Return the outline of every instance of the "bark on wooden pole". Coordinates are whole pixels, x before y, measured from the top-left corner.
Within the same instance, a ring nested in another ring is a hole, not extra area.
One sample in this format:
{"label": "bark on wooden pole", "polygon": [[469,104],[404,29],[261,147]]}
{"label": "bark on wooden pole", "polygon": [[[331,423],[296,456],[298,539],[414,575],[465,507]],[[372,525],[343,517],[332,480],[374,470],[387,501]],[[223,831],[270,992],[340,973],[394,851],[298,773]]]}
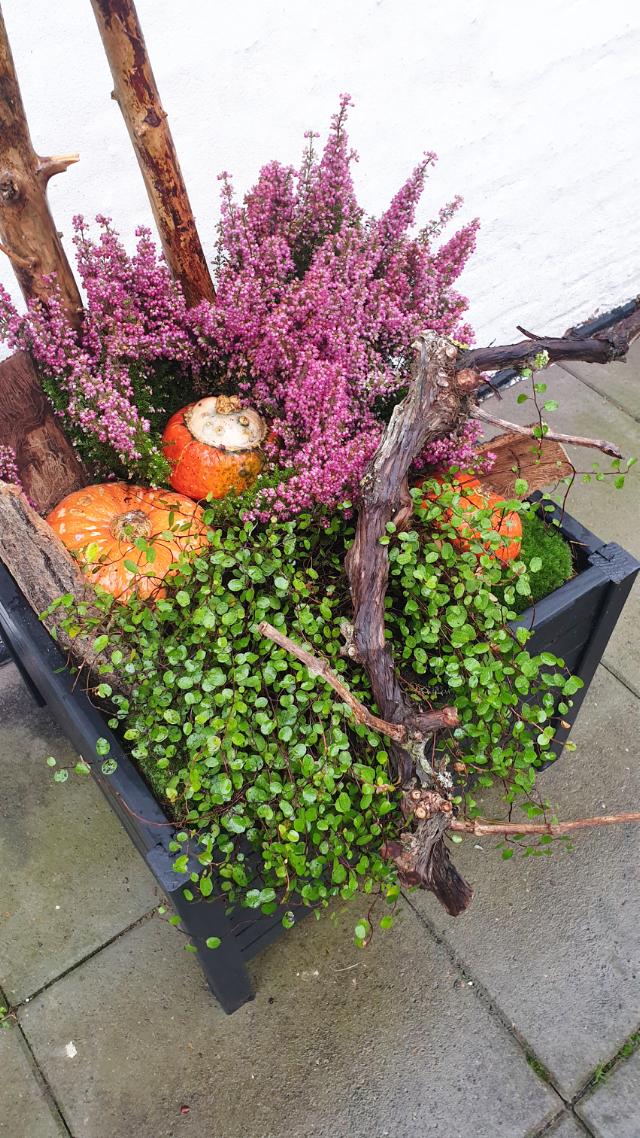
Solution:
{"label": "bark on wooden pole", "polygon": [[35,153],[31,140],[4,20],[0,8],[0,248],[9,258],[25,298],[47,299],[51,292],[51,286],[45,279],[54,273],[65,310],[72,325],[78,328],[82,313],[82,301],[69,263],[66,256],[47,201],[46,191],[48,180],[52,175],[63,171],[78,158],[76,154],[40,157]]}
{"label": "bark on wooden pole", "polygon": [[[0,444],[13,451],[21,484],[25,492],[41,512],[46,514],[68,494],[87,483],[86,473],[51,406],[42,388],[30,357],[25,352],[18,352],[0,363]],[[2,551],[2,537],[0,533],[0,555]]]}
{"label": "bark on wooden pole", "polygon": [[202,248],[166,115],[162,106],[133,0],[91,0],[92,5],[114,81],[113,96],[120,106],[141,170],[167,261],[175,278],[182,287],[187,304],[193,306],[203,299],[214,300],[215,292]]}

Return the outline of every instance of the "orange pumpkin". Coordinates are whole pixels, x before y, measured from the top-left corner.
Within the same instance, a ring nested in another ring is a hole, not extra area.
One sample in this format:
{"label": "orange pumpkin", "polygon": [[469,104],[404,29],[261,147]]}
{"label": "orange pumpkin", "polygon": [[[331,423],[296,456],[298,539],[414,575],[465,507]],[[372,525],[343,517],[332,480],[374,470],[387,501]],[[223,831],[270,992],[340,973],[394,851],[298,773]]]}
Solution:
{"label": "orange pumpkin", "polygon": [[214,498],[222,498],[232,491],[240,493],[249,488],[262,469],[264,458],[261,448],[269,430],[263,418],[252,408],[243,408],[237,396],[211,396],[189,405],[172,416],[165,429],[162,443],[164,455],[172,467],[170,486],[196,500],[203,499],[209,494]]}
{"label": "orange pumpkin", "polygon": [[[156,490],[116,482],[89,486],[69,494],[46,518],[66,547],[80,562],[85,573],[93,583],[124,601],[134,592],[144,598],[152,595],[157,599],[166,595],[160,584],[182,552],[197,551],[205,546],[207,529],[201,508],[184,496],[164,490]],[[153,550],[149,556],[134,544],[139,537],[145,538]],[[139,576],[125,566],[125,560],[139,566]],[[161,536],[171,530],[171,538]]]}
{"label": "orange pumpkin", "polygon": [[[458,531],[459,536],[453,541],[454,546],[461,551],[468,551],[471,541],[482,541],[484,531],[474,527],[473,522],[469,520],[468,514],[478,510],[492,509],[491,524],[492,530],[503,538],[499,546],[493,547],[490,542],[485,542],[485,549],[488,554],[505,563],[515,559],[520,555],[522,534],[522,526],[520,516],[517,511],[510,511],[498,505],[504,500],[492,491],[482,487],[479,481],[471,476],[463,475],[454,479],[453,489],[460,493],[459,505],[447,507],[444,518]],[[432,492],[428,494],[429,500],[437,500],[438,495]]]}

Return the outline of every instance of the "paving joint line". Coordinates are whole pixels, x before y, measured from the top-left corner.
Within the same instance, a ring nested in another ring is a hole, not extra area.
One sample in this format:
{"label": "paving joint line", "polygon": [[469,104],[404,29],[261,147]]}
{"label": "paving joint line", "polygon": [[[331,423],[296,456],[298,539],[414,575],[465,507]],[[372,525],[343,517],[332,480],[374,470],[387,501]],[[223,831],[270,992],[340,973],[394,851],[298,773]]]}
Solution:
{"label": "paving joint line", "polygon": [[562,1106],[556,1115],[555,1115],[541,1126],[533,1131],[529,1131],[526,1138],[544,1138],[544,1136],[549,1134],[566,1113],[566,1109]]}
{"label": "paving joint line", "polygon": [[580,1132],[587,1138],[596,1138],[592,1131],[580,1117],[576,1115],[571,1105],[564,1110],[560,1111],[558,1115],[549,1122],[545,1124],[543,1128],[534,1133],[530,1138],[544,1138],[549,1135],[553,1138],[553,1131],[557,1124],[565,1117],[572,1118],[574,1122],[578,1125]]}
{"label": "paving joint line", "polygon": [[[491,994],[482,982],[478,980],[428,918],[414,906],[407,894],[403,892],[402,895],[412,911],[437,943],[445,952],[458,971],[472,983],[474,990],[489,1011],[504,1027],[523,1053],[528,1065],[532,1068],[539,1078],[555,1091],[564,1107],[571,1108],[572,1104],[557,1084],[554,1078],[524,1035],[508,1018],[498,1002]],[[545,1072],[544,1077],[538,1074],[536,1066]]]}
{"label": "paving joint line", "polygon": [[129,932],[151,919],[159,909],[157,904],[141,916],[72,964],[17,1003],[10,1006],[10,1012],[17,1012],[30,1004],[39,996],[91,960],[108,947],[115,943]]}
{"label": "paving joint line", "polygon": [[640,415],[633,413],[614,397],[605,393],[596,386],[578,374],[565,364],[559,361],[556,366],[582,383],[595,393],[620,411],[636,423],[640,423]]}
{"label": "paving joint line", "polygon": [[53,1114],[60,1121],[68,1138],[74,1138],[73,1134],[51,1085],[38,1061],[28,1038],[19,1021],[16,1019],[16,1027],[19,1032],[30,1057],[32,1064],[35,1069],[36,1082],[40,1082]]}
{"label": "paving joint line", "polygon": [[[573,1097],[570,1104],[572,1110],[591,1090],[595,1094],[599,1086],[613,1073],[624,1065],[640,1047],[640,1023],[637,1028],[629,1034],[609,1060],[596,1066],[583,1086]],[[622,1054],[632,1040],[634,1043],[633,1049],[627,1055]],[[596,1082],[596,1074],[599,1070],[601,1073],[600,1080]]]}
{"label": "paving joint line", "polygon": [[58,1118],[69,1138],[74,1138],[58,1101],[49,1082],[36,1058],[34,1051],[16,1015],[17,1007],[12,1007],[2,987],[0,987],[0,1002],[7,1007],[7,1016],[13,1020],[13,1024],[3,1030],[12,1031],[17,1031],[31,1060],[32,1072],[35,1080],[44,1092],[47,1103],[53,1115]]}
{"label": "paving joint line", "polygon": [[640,690],[636,690],[630,682],[610,664],[607,663],[603,660],[601,660],[601,666],[606,670],[631,694],[637,699],[640,699]]}

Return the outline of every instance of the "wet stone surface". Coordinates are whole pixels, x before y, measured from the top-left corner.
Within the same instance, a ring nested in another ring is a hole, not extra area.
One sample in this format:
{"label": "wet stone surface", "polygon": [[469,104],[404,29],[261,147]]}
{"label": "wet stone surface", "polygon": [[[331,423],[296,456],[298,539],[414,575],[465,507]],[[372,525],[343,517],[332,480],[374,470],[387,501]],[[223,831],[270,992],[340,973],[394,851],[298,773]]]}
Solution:
{"label": "wet stone surface", "polygon": [[[181,934],[156,917],[133,930],[38,997],[21,1011],[21,1023],[47,1078],[52,1081],[71,1131],[80,1138],[132,1133],[141,1138],[212,1134],[227,1138],[372,1138],[419,1138],[522,1138],[558,1112],[561,1100],[534,1073],[510,1033],[496,1020],[411,911],[400,911],[397,928],[378,935],[366,952],[353,945],[354,909],[351,905],[338,919],[308,920],[253,963],[257,999],[227,1018],[206,991],[195,959],[184,952]],[[71,1062],[64,1053],[70,1039],[78,1051]]]}
{"label": "wet stone surface", "polygon": [[149,872],[91,779],[71,774],[65,784],[56,784],[45,759],[52,754],[61,766],[74,764],[78,759],[46,711],[35,706],[13,664],[0,667],[0,961],[0,981],[11,1004],[19,1002],[52,980],[158,904],[159,893]]}
{"label": "wet stone surface", "polygon": [[[410,903],[427,916],[469,971],[481,981],[509,1022],[513,1023],[551,1073],[561,1091],[569,1098],[584,1086],[597,1064],[612,1058],[640,1020],[640,826],[630,825],[582,832],[574,838],[572,853],[556,842],[551,856],[525,857],[517,853],[507,862],[490,839],[467,839],[456,851],[456,863],[476,890],[469,912],[456,919],[448,917],[431,896],[416,891]],[[578,747],[540,776],[539,787],[561,818],[576,818],[626,810],[640,802],[640,767],[637,741],[640,735],[640,704],[605,668],[598,670],[571,737]],[[491,801],[485,811],[492,817]]]}
{"label": "wet stone surface", "polygon": [[0,1137],[5,1138],[61,1138],[67,1133],[49,1098],[35,1070],[21,1034],[17,1026],[13,1025],[0,1029]]}

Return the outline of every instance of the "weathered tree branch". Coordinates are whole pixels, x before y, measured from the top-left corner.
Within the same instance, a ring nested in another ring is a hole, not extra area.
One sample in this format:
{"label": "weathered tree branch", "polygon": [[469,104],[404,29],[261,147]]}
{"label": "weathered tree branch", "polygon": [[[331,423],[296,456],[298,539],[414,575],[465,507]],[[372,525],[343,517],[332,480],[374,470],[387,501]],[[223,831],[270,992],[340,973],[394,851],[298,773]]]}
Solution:
{"label": "weathered tree branch", "polygon": [[[445,338],[426,332],[418,343],[417,363],[407,397],[396,409],[361,483],[362,494],[355,539],[345,561],[354,606],[354,621],[348,652],[364,665],[370,680],[375,700],[386,720],[408,726],[410,736],[417,712],[404,695],[384,633],[384,605],[388,579],[387,546],[380,544],[388,522],[401,517],[406,520],[407,506],[406,497],[407,475],[412,462],[429,441],[451,432],[469,415],[495,423],[517,435],[532,435],[534,430],[506,422],[471,406],[472,393],[484,381],[479,371],[528,362],[540,351],[547,351],[550,360],[579,359],[604,363],[624,356],[632,339],[640,333],[640,308],[602,336],[586,339],[569,335],[563,339],[529,340],[519,344],[459,353]],[[473,892],[452,866],[444,838],[449,829],[464,829],[468,823],[453,818],[446,780],[425,761],[424,751],[394,741],[391,750],[412,812],[405,816],[418,825],[383,847],[383,854],[395,862],[402,881],[430,889],[450,913],[457,915],[469,904]],[[616,457],[622,457],[615,444],[548,431],[544,440],[597,447]],[[433,796],[427,806],[422,800],[424,794]]]}
{"label": "weathered tree branch", "polygon": [[[610,456],[617,458],[623,458],[622,452],[616,445],[605,440],[597,439],[557,432],[549,429],[544,434],[543,438],[549,440],[565,444],[597,449]],[[539,437],[534,433],[539,425],[523,426],[507,421],[492,414],[482,407],[474,406],[470,412],[470,417],[502,428],[510,432],[535,439]]]}
{"label": "weathered tree branch", "polygon": [[95,16],[114,81],[113,95],[121,110],[138,160],[167,261],[175,278],[181,285],[187,304],[193,306],[203,299],[214,300],[215,292],[200,241],[166,114],[163,108],[133,0],[91,0]]}
{"label": "weathered tree branch", "polygon": [[534,823],[488,822],[482,819],[469,820],[456,818],[453,814],[451,803],[436,792],[415,789],[405,794],[401,802],[402,813],[409,822],[415,823],[415,829],[402,831],[398,839],[383,843],[381,855],[395,864],[400,882],[409,887],[417,886],[431,888],[452,915],[458,915],[448,904],[449,895],[446,890],[435,891],[431,882],[435,855],[437,870],[446,876],[453,868],[448,858],[442,862],[445,837],[447,833],[466,833],[477,837],[522,836],[561,836],[581,829],[640,822],[640,811],[592,817],[560,823]]}
{"label": "weathered tree branch", "polygon": [[[25,352],[18,352],[0,363],[0,444],[8,447],[14,452],[21,485],[39,511],[46,514],[68,494],[87,483],[87,475],[75,451],[63,432],[59,419],[55,414],[42,388],[30,357]],[[0,535],[0,551],[2,547],[2,535]]]}
{"label": "weathered tree branch", "polygon": [[73,154],[48,156],[39,158],[36,173],[45,185],[54,174],[64,172],[68,169],[69,165],[74,164],[79,161],[79,154],[75,153]]}
{"label": "weathered tree branch", "polygon": [[[287,651],[305,665],[313,676],[320,676],[330,685],[340,698],[351,710],[357,722],[363,724],[401,744],[408,742],[408,727],[404,724],[397,724],[386,721],[373,714],[356,698],[335,672],[331,670],[327,662],[314,655],[264,620],[257,626],[260,633]],[[426,734],[442,728],[451,728],[457,726],[459,721],[457,713],[453,707],[445,707],[420,715],[421,734],[415,737],[414,742],[419,743],[424,741]]]}
{"label": "weathered tree branch", "polygon": [[46,301],[51,293],[51,285],[47,278],[54,274],[65,312],[71,324],[78,328],[82,315],[82,303],[78,289],[47,202],[46,186],[49,176],[65,169],[76,157],[39,158],[33,148],[4,20],[0,10],[0,240],[3,251],[7,253],[25,298]]}
{"label": "weathered tree branch", "polygon": [[554,823],[528,823],[490,822],[480,819],[475,820],[453,819],[449,827],[452,832],[467,833],[477,836],[510,835],[563,835],[580,829],[640,822],[640,812],[628,812],[620,814],[596,816],[570,821]]}
{"label": "weathered tree branch", "polygon": [[29,269],[33,263],[27,258],[22,256],[10,248],[2,242],[0,242],[0,250],[11,262],[14,267]]}
{"label": "weathered tree branch", "polygon": [[550,364],[564,360],[603,364],[624,358],[633,339],[640,335],[640,298],[636,310],[628,316],[620,320],[605,330],[592,337],[582,337],[572,329],[568,330],[564,337],[549,337],[535,338],[528,334],[529,338],[509,345],[498,345],[466,350],[461,352],[456,363],[456,371],[492,371],[512,366],[526,366],[538,353],[547,352]]}
{"label": "weathered tree branch", "polygon": [[[450,432],[469,412],[466,380],[459,384],[455,375],[456,348],[444,337],[426,331],[417,342],[413,376],[406,399],[395,408],[379,446],[364,475],[355,538],[345,562],[354,611],[350,650],[363,665],[370,680],[376,705],[386,720],[406,726],[407,743],[392,743],[391,751],[402,786],[408,786],[415,777],[439,790],[450,785],[450,776],[431,767],[426,754],[426,741],[421,709],[407,698],[397,673],[391,651],[385,640],[385,600],[389,568],[386,544],[381,544],[388,523],[402,510],[406,512],[407,475],[412,462],[430,441]],[[420,824],[419,831],[409,839],[417,845],[411,858],[422,884],[434,893],[451,914],[461,913],[471,901],[472,890],[452,866],[443,836],[451,818],[442,813]],[[410,747],[408,739],[421,740]]]}
{"label": "weathered tree branch", "polygon": [[[416,364],[408,395],[394,410],[390,422],[362,480],[362,497],[354,542],[347,555],[345,565],[353,602],[354,616],[351,644],[357,659],[363,664],[371,682],[375,702],[386,720],[405,724],[411,731],[420,731],[420,710],[407,700],[397,676],[391,651],[384,637],[384,603],[388,579],[388,559],[386,547],[381,542],[387,527],[404,503],[408,471],[413,461],[429,441],[449,432],[467,412],[465,398],[458,390],[453,372],[456,349],[442,337],[427,331],[416,344]],[[415,757],[405,749],[396,746],[394,755],[401,783],[411,778],[415,768]]]}

